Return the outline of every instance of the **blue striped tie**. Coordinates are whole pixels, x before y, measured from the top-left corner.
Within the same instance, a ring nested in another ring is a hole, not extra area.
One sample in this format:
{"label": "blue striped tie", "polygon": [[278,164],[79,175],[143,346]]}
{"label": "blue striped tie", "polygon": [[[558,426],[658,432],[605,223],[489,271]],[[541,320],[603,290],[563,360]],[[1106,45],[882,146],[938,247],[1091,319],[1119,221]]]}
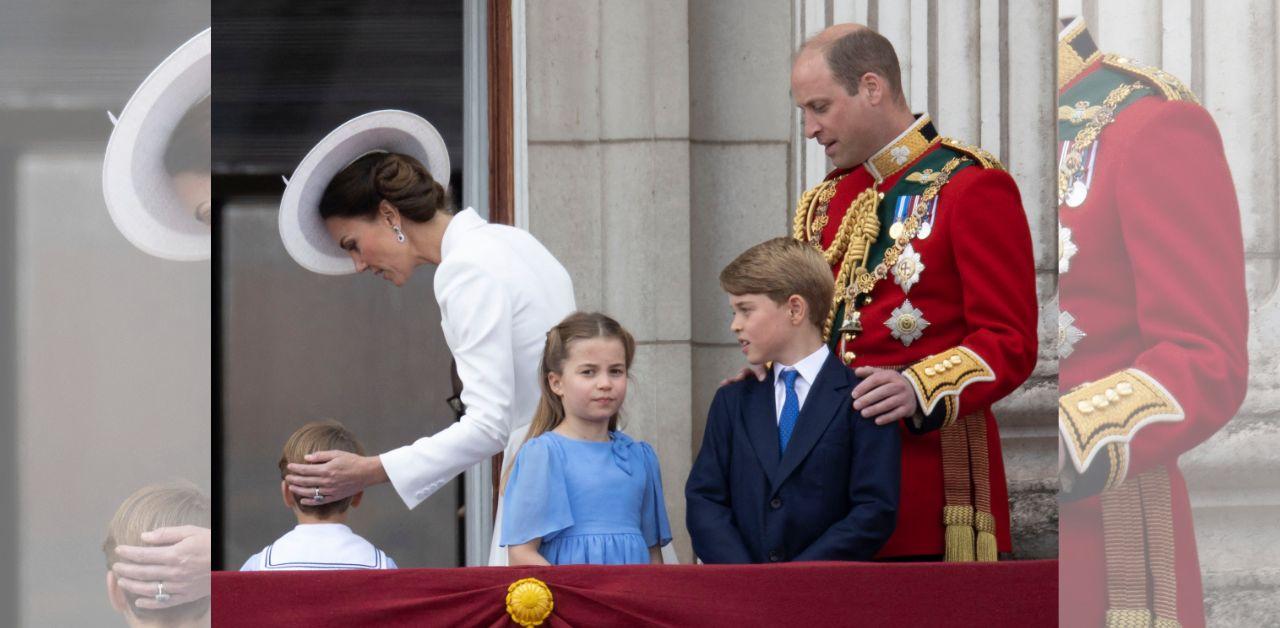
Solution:
{"label": "blue striped tie", "polygon": [[793,369],[786,369],[781,372],[785,387],[785,400],[783,405],[779,423],[780,452],[784,452],[790,439],[800,411],[798,397],[795,387],[795,381],[798,375],[797,371]]}

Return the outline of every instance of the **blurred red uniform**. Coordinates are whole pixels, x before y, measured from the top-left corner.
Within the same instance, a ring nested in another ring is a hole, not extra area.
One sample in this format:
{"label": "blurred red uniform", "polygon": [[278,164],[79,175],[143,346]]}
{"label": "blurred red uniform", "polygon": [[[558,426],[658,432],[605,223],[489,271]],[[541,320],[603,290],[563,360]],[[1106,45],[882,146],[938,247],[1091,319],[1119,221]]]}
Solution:
{"label": "blurred red uniform", "polygon": [[1065,27],[1059,39],[1059,279],[1060,434],[1067,453],[1060,510],[1060,612],[1063,625],[1201,625],[1205,622],[1198,561],[1186,487],[1176,464],[1179,456],[1217,432],[1238,410],[1247,385],[1247,309],[1241,229],[1236,197],[1218,129],[1192,93],[1167,73],[1098,51],[1081,20]]}

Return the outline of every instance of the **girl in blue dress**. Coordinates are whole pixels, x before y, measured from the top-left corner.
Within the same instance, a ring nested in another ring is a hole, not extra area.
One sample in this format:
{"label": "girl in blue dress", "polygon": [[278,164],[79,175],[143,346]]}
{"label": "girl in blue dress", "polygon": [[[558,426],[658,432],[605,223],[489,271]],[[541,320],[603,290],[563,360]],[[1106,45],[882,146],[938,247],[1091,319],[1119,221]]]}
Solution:
{"label": "girl in blue dress", "polygon": [[614,320],[602,314],[575,312],[548,332],[540,371],[542,396],[525,441],[507,474],[500,545],[508,547],[510,565],[601,564],[662,563],[659,548],[671,539],[656,454],[649,444],[630,438],[617,429],[619,412],[624,400],[635,347],[633,337]]}

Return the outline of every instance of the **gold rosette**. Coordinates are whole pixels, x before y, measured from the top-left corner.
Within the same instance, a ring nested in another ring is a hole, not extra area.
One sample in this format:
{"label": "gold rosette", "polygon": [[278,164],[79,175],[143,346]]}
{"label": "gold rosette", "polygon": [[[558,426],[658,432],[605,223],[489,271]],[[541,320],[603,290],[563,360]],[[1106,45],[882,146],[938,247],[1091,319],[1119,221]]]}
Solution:
{"label": "gold rosette", "polygon": [[528,627],[539,626],[548,618],[554,607],[553,596],[548,586],[543,582],[535,578],[525,578],[516,581],[510,585],[506,598],[506,610],[513,621],[521,626]]}

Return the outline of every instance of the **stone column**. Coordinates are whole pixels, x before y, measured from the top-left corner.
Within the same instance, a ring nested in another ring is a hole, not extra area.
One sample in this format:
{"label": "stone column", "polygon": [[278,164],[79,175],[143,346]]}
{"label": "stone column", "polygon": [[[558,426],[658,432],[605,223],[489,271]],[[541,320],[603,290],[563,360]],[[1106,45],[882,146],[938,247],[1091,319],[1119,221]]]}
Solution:
{"label": "stone column", "polygon": [[655,446],[660,458],[667,508],[681,561],[692,559],[684,519],[683,486],[691,464],[689,417],[691,383],[690,288],[690,192],[688,11],[685,0],[638,1],[528,2],[526,30],[528,79],[529,227],[572,274],[579,309],[603,311],[620,321],[636,337],[638,348],[623,419],[624,431]]}

